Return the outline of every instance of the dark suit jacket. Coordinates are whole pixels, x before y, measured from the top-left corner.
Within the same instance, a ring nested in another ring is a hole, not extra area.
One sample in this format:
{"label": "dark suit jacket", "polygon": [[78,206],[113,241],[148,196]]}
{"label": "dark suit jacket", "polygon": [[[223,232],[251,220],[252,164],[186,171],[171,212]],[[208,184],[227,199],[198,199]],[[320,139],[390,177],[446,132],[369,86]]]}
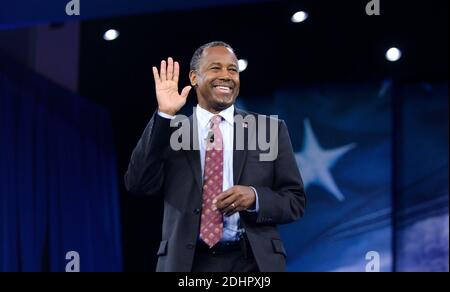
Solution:
{"label": "dark suit jacket", "polygon": [[[177,129],[170,126],[170,120],[160,117],[156,112],[147,126],[132,155],[125,177],[125,185],[129,192],[151,195],[163,194],[164,198],[164,213],[162,239],[157,253],[159,257],[156,271],[176,271],[187,272],[191,270],[196,244],[199,234],[202,199],[202,180],[199,150],[172,150],[169,144],[171,135]],[[248,150],[248,136],[255,137],[258,131],[252,127],[247,127],[235,123],[234,128],[236,137],[236,127],[244,127],[246,149],[233,151],[233,173],[235,185],[253,186],[257,190],[259,201],[259,213],[240,212],[241,222],[245,230],[260,271],[285,271],[286,252],[280,237],[277,225],[293,222],[303,215],[305,206],[305,193],[301,177],[294,157],[291,143],[285,122],[275,119],[278,126],[278,158],[273,161],[259,161],[260,149]],[[191,125],[191,145],[197,140],[197,128],[195,114],[189,118]],[[243,116],[256,114],[236,109],[234,114]],[[264,116],[264,122],[268,123],[269,117]],[[267,125],[266,132],[270,131]]]}

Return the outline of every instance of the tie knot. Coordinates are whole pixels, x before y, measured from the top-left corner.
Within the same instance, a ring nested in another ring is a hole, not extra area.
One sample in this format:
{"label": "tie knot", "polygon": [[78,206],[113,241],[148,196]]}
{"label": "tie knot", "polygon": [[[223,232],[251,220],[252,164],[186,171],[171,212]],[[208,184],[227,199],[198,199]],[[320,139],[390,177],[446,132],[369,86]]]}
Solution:
{"label": "tie knot", "polygon": [[219,115],[214,115],[211,119],[212,125],[215,126],[219,126],[220,122],[222,121],[222,117]]}

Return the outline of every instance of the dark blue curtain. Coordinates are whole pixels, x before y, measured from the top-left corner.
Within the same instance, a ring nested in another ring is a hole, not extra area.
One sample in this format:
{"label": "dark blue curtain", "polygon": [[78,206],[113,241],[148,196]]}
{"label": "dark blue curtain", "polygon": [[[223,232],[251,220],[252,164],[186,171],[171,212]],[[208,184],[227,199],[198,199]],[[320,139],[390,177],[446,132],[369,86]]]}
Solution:
{"label": "dark blue curtain", "polygon": [[122,266],[116,164],[115,152],[110,117],[107,111],[18,66],[8,63],[0,58],[0,271],[64,271],[71,259],[66,259],[66,254],[72,250],[79,254],[79,266],[81,271],[122,271]]}
{"label": "dark blue curtain", "polygon": [[397,125],[397,135],[398,143],[396,159],[396,235],[396,255],[395,259],[396,270],[400,271],[423,272],[449,272],[449,266],[449,131],[449,101],[448,82],[424,82],[416,84],[407,84],[399,90],[399,99]]}

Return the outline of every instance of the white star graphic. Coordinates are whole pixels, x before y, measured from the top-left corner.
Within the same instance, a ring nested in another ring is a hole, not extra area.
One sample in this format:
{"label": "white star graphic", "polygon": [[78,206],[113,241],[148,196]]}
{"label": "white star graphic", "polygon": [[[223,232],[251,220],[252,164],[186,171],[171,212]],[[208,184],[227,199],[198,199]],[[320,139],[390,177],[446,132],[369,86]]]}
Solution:
{"label": "white star graphic", "polygon": [[315,136],[311,126],[309,120],[305,118],[304,122],[305,130],[303,149],[300,153],[295,153],[297,164],[301,172],[304,184],[306,189],[311,183],[322,187],[336,197],[340,201],[346,200],[344,196],[337,186],[329,170],[337,163],[337,161],[345,154],[357,145],[354,143],[334,149],[326,150],[320,146]]}

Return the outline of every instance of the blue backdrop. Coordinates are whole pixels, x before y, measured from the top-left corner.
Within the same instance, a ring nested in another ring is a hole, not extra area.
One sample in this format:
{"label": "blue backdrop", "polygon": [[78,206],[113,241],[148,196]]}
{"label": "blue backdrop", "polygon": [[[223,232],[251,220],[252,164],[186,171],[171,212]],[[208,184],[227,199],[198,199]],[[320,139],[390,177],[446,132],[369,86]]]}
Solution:
{"label": "blue backdrop", "polygon": [[288,254],[288,271],[363,271],[372,269],[372,251],[379,255],[379,267],[381,271],[448,271],[448,83],[401,85],[387,80],[379,83],[357,84],[321,84],[296,87],[277,91],[275,97],[256,100],[241,98],[241,106],[267,114],[278,114],[288,125],[298,165],[303,177],[307,192],[308,204],[304,218],[293,224],[281,227]]}
{"label": "blue backdrop", "polygon": [[122,267],[119,221],[116,161],[110,118],[107,112],[75,95],[73,95],[38,76],[0,60],[0,271],[64,271],[67,263],[66,254],[70,251],[75,251],[80,255],[80,271],[121,271]]}

